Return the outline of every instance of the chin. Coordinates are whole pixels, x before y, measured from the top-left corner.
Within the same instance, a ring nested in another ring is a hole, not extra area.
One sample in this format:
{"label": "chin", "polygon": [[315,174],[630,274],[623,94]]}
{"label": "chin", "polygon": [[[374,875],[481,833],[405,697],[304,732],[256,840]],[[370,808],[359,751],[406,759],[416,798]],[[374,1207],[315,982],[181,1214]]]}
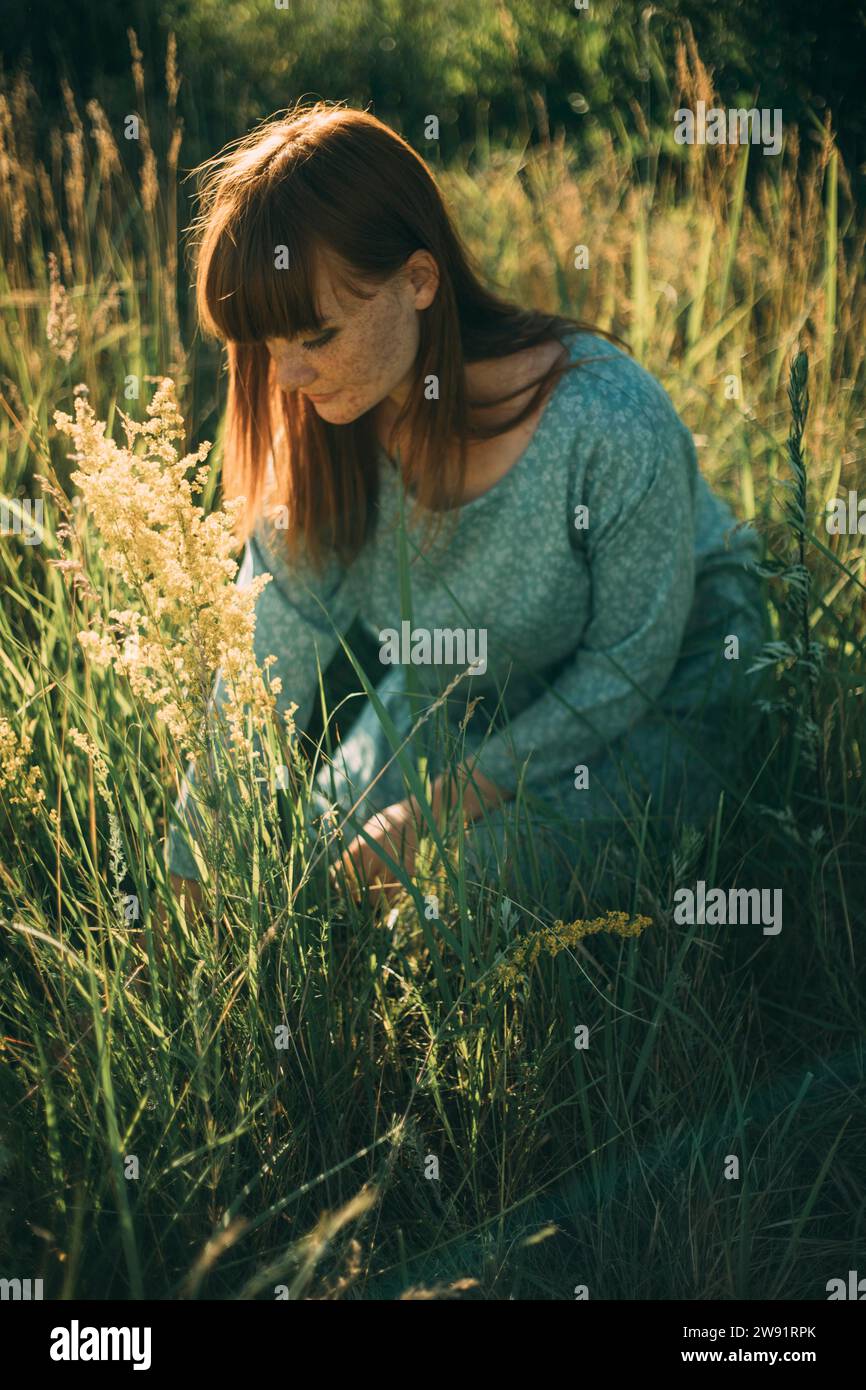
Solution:
{"label": "chin", "polygon": [[359,409],[354,403],[335,397],[330,400],[315,401],[311,400],[311,405],[319,414],[336,423],[350,423],[361,415],[365,411],[363,407]]}

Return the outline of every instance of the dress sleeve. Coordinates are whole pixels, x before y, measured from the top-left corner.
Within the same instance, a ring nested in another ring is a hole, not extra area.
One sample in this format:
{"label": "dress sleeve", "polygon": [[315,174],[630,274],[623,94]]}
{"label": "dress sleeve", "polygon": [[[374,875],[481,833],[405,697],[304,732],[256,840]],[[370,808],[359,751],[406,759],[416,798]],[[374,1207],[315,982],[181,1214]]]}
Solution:
{"label": "dress sleeve", "polygon": [[695,488],[698,468],[691,435],[678,419],[664,419],[618,417],[617,429],[595,446],[585,469],[573,469],[568,499],[568,525],[573,529],[576,503],[588,507],[586,530],[570,531],[576,563],[586,564],[590,585],[590,615],[576,637],[576,650],[557,671],[547,690],[488,739],[477,760],[478,769],[504,790],[515,793],[524,761],[529,760],[522,785],[538,794],[572,776],[575,765],[588,765],[612,741],[629,729],[645,712],[667,683],[679,655],[695,589]]}
{"label": "dress sleeve", "polygon": [[[236,582],[239,587],[248,587],[253,579],[268,572],[273,577],[257,598],[255,613],[254,651],[259,667],[270,654],[277,658],[268,671],[269,678],[280,677],[281,689],[275,700],[280,716],[296,702],[295,725],[303,732],[311,721],[318,684],[318,666],[324,671],[358,612],[357,565],[347,569],[332,554],[323,574],[317,574],[309,564],[289,561],[280,554],[279,533],[270,523],[260,522],[247,544]],[[188,834],[200,841],[204,824],[195,804],[195,770],[190,762],[174,810],[174,817],[186,827],[186,833],[175,823],[169,829],[169,871],[185,878],[199,878],[194,858],[186,842]],[[217,673],[212,700],[219,709],[225,696],[221,673]]]}

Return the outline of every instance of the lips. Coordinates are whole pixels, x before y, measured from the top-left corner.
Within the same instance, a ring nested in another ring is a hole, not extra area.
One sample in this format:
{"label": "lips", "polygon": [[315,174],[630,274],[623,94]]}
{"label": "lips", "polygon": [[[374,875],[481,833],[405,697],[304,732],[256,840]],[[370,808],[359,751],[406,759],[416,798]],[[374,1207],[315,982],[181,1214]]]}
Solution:
{"label": "lips", "polygon": [[325,393],[308,393],[309,399],[316,401],[328,399],[338,392],[335,391]]}

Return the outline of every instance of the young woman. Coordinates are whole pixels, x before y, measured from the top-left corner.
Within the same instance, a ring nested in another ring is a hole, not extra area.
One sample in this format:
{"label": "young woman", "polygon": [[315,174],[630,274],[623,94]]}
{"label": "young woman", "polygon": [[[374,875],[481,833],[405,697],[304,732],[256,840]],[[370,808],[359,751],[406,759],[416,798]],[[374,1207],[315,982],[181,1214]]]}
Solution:
{"label": "young woman", "polygon": [[[697,817],[711,811],[736,762],[729,720],[750,657],[763,638],[762,592],[745,565],[758,554],[757,540],[712,493],[698,471],[693,442],[660,385],[611,341],[573,319],[516,307],[481,284],[427,166],[405,141],[370,113],[319,103],[271,121],[205,164],[197,231],[197,297],[202,325],[227,344],[229,377],[223,480],[226,497],[244,496],[242,584],[267,570],[273,577],[257,603],[256,655],[275,654],[283,708],[294,701],[299,731],[308,728],[322,671],[357,616],[379,641],[384,673],[377,691],[401,741],[457,677],[468,670],[414,735],[413,750],[428,755],[436,809],[463,784],[467,864],[478,875],[516,869],[522,885],[541,848],[567,870],[586,826],[603,833],[634,813]],[[317,778],[316,809],[345,821],[339,863],[353,881],[392,881],[379,845],[412,871],[421,822],[375,706],[367,705]],[[170,867],[179,877],[196,877],[185,836],[173,830]],[[197,824],[189,781],[178,809],[194,835]]]}

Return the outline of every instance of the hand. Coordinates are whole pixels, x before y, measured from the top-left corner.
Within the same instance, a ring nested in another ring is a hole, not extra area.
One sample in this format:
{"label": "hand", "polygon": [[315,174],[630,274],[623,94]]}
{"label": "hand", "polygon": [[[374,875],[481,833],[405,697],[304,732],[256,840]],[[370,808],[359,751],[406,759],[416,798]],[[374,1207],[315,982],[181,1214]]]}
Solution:
{"label": "hand", "polygon": [[[401,862],[410,876],[414,871],[420,826],[423,822],[419,807],[413,798],[393,804],[369,819],[363,828],[372,839],[386,848],[392,857]],[[359,879],[359,872],[365,875],[369,884],[368,897],[377,904],[392,901],[403,885],[393,879],[389,868],[371,846],[358,835],[331,870],[332,881],[336,881],[342,869],[355,901],[360,901],[363,891],[363,878]],[[476,770],[474,786],[466,780],[466,769],[459,768],[456,775],[463,780],[463,808],[464,824],[469,824],[480,816],[485,806],[495,808],[511,798],[513,793],[499,787]],[[434,818],[439,821],[445,808],[451,808],[454,791],[452,773],[447,779],[441,775],[434,781],[431,808]]]}
{"label": "hand", "polygon": [[[392,870],[363,837],[358,834],[331,870],[332,882],[342,873],[356,902],[360,902],[364,891],[364,880],[368,882],[367,898],[377,906],[392,902],[404,885],[394,878]],[[418,830],[410,802],[405,800],[393,804],[370,818],[363,827],[366,833],[395,859],[401,862],[409,875],[413,874],[418,846]]]}

